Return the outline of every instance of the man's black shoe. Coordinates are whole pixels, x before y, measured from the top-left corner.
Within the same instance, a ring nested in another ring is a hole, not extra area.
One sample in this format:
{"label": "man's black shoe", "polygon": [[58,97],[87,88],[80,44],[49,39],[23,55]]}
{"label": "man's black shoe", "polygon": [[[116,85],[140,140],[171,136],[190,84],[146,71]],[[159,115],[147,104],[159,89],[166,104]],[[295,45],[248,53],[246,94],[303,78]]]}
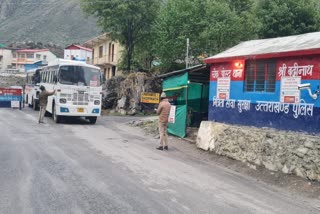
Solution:
{"label": "man's black shoe", "polygon": [[163,147],[161,146],[155,149],[159,150],[163,150]]}
{"label": "man's black shoe", "polygon": [[168,146],[165,146],[164,149],[167,150],[168,150]]}

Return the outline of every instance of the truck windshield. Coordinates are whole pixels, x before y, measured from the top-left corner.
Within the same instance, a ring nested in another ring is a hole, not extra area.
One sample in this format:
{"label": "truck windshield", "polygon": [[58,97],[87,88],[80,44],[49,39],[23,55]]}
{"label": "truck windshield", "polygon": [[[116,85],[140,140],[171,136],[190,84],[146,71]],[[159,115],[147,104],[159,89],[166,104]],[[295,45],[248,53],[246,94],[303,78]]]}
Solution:
{"label": "truck windshield", "polygon": [[79,66],[69,65],[67,66],[62,66],[60,67],[59,78],[59,82],[62,84],[75,85],[90,86],[95,87],[100,86],[100,71],[97,69],[92,68],[83,66]]}

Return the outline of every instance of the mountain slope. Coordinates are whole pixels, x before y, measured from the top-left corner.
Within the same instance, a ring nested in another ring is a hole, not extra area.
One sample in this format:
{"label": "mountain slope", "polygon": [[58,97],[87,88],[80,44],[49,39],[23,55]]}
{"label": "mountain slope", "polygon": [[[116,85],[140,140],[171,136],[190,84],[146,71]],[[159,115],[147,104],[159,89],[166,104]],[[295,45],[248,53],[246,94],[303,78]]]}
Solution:
{"label": "mountain slope", "polygon": [[12,42],[27,41],[33,41],[45,43],[51,43],[64,46],[73,43],[81,43],[100,34],[100,32],[96,25],[96,21],[92,18],[87,19],[80,8],[80,0],[2,0],[0,3],[0,43],[4,43],[8,44]]}

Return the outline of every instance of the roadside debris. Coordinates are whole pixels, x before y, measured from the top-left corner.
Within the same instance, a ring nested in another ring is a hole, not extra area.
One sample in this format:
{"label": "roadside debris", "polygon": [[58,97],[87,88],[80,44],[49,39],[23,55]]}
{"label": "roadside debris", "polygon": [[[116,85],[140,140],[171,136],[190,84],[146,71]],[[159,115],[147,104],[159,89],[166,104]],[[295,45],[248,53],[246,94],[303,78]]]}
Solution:
{"label": "roadside debris", "polygon": [[134,115],[141,112],[148,114],[153,112],[155,105],[143,105],[140,101],[140,96],[142,92],[161,92],[161,84],[156,80],[152,74],[142,72],[130,73],[127,77],[117,76],[110,78],[112,79],[107,80],[103,89],[104,90],[103,107],[107,109],[115,109],[115,111],[120,113],[123,115]]}
{"label": "roadside debris", "polygon": [[130,122],[129,123],[130,126],[139,127],[143,129],[146,133],[151,135],[155,138],[157,139],[159,138],[158,125],[158,119],[148,119],[144,120],[137,120]]}
{"label": "roadside debris", "polygon": [[20,86],[24,86],[26,82],[25,81],[25,74],[16,74],[0,73],[0,87]]}

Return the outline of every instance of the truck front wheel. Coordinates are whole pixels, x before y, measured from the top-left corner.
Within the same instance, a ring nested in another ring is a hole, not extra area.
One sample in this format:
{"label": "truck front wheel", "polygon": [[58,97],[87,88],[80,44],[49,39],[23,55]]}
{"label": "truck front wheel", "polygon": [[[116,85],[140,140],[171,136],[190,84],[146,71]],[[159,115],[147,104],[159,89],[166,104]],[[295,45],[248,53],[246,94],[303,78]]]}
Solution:
{"label": "truck front wheel", "polygon": [[52,108],[52,113],[53,119],[56,123],[60,123],[61,117],[62,116],[57,115],[56,108],[54,104]]}
{"label": "truck front wheel", "polygon": [[87,119],[89,120],[90,124],[95,124],[97,120],[97,117],[88,117]]}

